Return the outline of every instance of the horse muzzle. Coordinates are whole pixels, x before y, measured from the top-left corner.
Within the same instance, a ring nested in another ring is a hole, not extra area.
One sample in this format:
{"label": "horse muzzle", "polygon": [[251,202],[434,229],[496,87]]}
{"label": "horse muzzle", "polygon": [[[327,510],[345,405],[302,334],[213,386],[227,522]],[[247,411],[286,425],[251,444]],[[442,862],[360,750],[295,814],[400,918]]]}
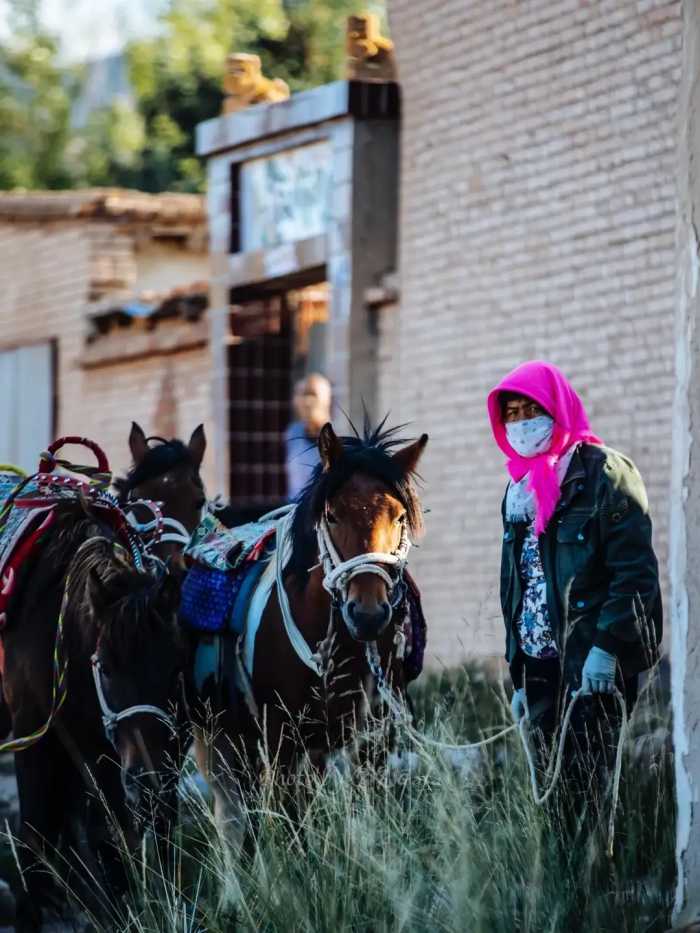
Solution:
{"label": "horse muzzle", "polygon": [[361,604],[354,600],[349,600],[342,605],[342,615],[347,628],[353,639],[362,642],[375,641],[384,631],[391,620],[393,611],[391,604],[387,601],[381,602],[371,609],[364,608]]}

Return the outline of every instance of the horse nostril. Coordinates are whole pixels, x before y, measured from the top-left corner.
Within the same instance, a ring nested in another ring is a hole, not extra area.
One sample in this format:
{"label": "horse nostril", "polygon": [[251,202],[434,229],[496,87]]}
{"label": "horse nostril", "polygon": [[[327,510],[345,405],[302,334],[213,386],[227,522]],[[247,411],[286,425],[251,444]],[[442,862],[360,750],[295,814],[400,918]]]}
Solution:
{"label": "horse nostril", "polygon": [[390,603],[388,601],[384,601],[381,606],[382,614],[383,612],[383,622],[386,623],[391,616],[392,610]]}
{"label": "horse nostril", "polygon": [[350,619],[353,620],[355,619],[356,604],[356,600],[351,600],[347,603],[346,610],[347,608],[347,613]]}

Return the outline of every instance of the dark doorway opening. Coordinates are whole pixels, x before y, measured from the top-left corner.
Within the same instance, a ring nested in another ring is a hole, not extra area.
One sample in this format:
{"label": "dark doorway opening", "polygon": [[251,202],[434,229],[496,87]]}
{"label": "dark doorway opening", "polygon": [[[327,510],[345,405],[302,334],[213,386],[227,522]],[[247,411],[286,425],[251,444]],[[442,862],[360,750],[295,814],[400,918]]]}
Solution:
{"label": "dark doorway opening", "polygon": [[316,270],[315,275],[234,292],[231,309],[228,361],[230,471],[230,510],[222,517],[229,525],[252,520],[287,501],[285,433],[293,418],[292,401],[294,384],[309,372],[325,370],[328,311],[328,287]]}

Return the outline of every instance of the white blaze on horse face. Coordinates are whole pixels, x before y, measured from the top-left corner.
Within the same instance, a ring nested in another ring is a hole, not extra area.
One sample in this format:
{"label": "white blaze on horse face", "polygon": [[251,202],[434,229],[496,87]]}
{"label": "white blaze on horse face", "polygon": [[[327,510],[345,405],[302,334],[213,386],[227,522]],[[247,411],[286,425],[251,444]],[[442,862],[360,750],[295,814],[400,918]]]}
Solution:
{"label": "white blaze on horse face", "polygon": [[[404,530],[405,508],[379,479],[358,473],[347,482],[329,505],[327,520],[334,544],[342,562],[365,554],[395,554],[401,545]],[[369,570],[365,573],[361,572],[349,580],[342,609],[344,620],[351,634],[359,640],[374,640],[388,626],[392,613],[390,587],[385,576]]]}

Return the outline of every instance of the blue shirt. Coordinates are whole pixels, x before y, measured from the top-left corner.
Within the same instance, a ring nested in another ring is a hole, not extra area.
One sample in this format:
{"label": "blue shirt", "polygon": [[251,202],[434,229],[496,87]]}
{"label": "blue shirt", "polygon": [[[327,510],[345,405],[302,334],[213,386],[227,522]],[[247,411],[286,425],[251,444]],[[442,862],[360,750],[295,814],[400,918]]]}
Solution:
{"label": "blue shirt", "polygon": [[286,451],[287,497],[290,501],[296,499],[309,481],[315,468],[320,464],[320,457],[316,440],[307,435],[304,423],[297,421],[290,423],[285,433]]}

